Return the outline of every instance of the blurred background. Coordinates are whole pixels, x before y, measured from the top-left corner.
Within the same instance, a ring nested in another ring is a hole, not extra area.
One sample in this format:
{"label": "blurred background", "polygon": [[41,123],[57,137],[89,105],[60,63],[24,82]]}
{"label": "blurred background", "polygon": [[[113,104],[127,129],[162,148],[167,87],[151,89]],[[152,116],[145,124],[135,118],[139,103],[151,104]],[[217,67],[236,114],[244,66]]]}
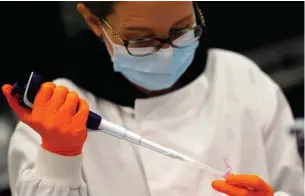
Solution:
{"label": "blurred background", "polygon": [[[304,2],[200,2],[199,4],[205,15],[212,47],[224,48],[242,53],[254,60],[268,74],[281,86],[292,108],[295,118],[303,119],[304,113]],[[0,35],[1,51],[0,55],[1,59],[0,85],[14,82],[22,77],[28,77],[31,71],[35,70],[51,79],[55,79],[64,67],[59,63],[61,57],[66,52],[64,47],[68,40],[77,34],[79,30],[87,27],[76,11],[75,2],[0,2],[0,11],[1,15],[0,22],[1,28]],[[0,93],[0,196],[9,196],[7,169],[7,149],[10,136],[17,121],[15,117],[11,112]],[[298,139],[300,155],[303,156],[304,144],[303,124],[302,123],[292,131]]]}

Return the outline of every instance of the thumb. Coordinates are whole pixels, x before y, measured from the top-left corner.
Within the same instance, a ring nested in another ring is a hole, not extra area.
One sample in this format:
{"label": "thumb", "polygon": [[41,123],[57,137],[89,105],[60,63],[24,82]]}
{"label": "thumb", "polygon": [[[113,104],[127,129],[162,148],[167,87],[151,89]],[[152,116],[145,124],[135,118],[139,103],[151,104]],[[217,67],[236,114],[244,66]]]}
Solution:
{"label": "thumb", "polygon": [[29,122],[31,114],[30,110],[26,109],[19,105],[19,101],[15,97],[11,95],[12,89],[13,87],[10,85],[6,84],[2,86],[2,91],[7,100],[7,101],[9,105],[14,111],[17,115],[20,120],[24,122]]}

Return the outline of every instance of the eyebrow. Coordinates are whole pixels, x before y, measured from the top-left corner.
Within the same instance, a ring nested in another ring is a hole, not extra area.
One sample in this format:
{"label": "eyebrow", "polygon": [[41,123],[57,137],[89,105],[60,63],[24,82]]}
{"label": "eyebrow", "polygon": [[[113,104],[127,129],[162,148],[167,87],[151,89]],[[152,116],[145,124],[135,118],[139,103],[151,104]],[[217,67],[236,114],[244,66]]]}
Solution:
{"label": "eyebrow", "polygon": [[128,27],[124,28],[125,30],[136,31],[152,31],[152,29],[147,27],[138,27],[134,26],[132,27]]}
{"label": "eyebrow", "polygon": [[180,20],[173,25],[173,26],[178,25],[181,23],[185,22],[186,21],[190,18],[193,17],[193,13],[189,15]]}
{"label": "eyebrow", "polygon": [[[125,30],[134,31],[144,31],[146,32],[154,30],[152,29],[147,27],[143,27],[131,26],[133,27],[128,27],[124,28]],[[180,20],[173,25],[174,26],[178,25],[184,22],[190,18],[193,17],[193,13],[189,15]]]}

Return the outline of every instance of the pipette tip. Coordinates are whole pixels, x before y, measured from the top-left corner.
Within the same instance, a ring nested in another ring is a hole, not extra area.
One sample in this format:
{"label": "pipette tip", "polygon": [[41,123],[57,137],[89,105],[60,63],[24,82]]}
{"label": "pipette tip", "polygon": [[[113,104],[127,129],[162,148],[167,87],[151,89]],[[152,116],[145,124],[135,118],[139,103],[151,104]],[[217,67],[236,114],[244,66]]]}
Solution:
{"label": "pipette tip", "polygon": [[206,171],[217,175],[223,177],[225,177],[226,173],[224,173],[213,168],[207,165],[200,163],[200,162],[193,159],[184,155],[179,154],[182,155],[178,157],[180,157],[180,160],[182,160],[191,164],[192,165],[197,167],[198,168]]}

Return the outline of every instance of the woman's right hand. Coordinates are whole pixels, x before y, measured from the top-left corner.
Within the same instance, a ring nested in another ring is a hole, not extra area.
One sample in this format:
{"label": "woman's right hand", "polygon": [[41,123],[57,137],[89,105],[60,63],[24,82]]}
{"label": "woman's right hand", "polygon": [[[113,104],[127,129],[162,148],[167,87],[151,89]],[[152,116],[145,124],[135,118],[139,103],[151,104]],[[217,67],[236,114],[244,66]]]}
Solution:
{"label": "woman's right hand", "polygon": [[66,87],[58,86],[51,82],[48,82],[41,85],[40,89],[37,94],[33,106],[32,111],[26,108],[21,107],[15,96],[11,96],[12,86],[7,84],[2,87],[2,90],[10,106],[14,111],[22,122],[28,125],[40,135],[42,139],[42,143],[41,145],[44,149],[53,153],[65,156],[73,156],[81,154],[83,146],[87,136],[87,131],[86,124],[89,112],[89,107],[86,101],[79,98],[77,93],[69,91]]}

